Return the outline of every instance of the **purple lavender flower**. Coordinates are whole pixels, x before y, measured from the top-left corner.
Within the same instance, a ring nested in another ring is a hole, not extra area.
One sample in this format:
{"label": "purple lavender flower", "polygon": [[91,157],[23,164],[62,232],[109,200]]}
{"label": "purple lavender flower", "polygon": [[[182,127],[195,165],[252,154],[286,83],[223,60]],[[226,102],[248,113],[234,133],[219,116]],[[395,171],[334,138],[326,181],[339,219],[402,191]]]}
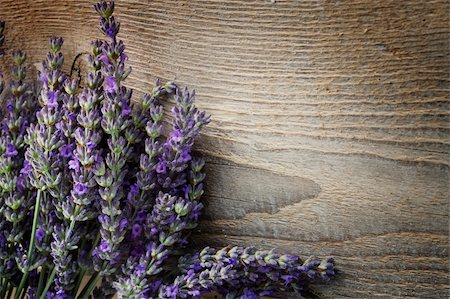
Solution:
{"label": "purple lavender flower", "polygon": [[99,248],[103,253],[107,253],[111,251],[111,247],[108,243],[107,241],[103,240],[102,240],[100,244]]}
{"label": "purple lavender flower", "polygon": [[[252,291],[248,290],[244,290],[241,296],[240,295],[240,299],[256,299],[260,297],[258,296]],[[263,295],[267,295],[269,294],[265,294]]]}
{"label": "purple lavender flower", "polygon": [[55,295],[54,299],[69,299],[73,297],[71,296],[64,291],[62,290],[58,290]]}
{"label": "purple lavender flower", "polygon": [[134,196],[139,194],[139,186],[136,184],[134,184],[130,186],[129,195]]}
{"label": "purple lavender flower", "polygon": [[76,194],[81,196],[87,193],[88,189],[87,188],[84,184],[80,183],[76,183],[78,184],[75,184],[74,191]]}
{"label": "purple lavender flower", "polygon": [[114,1],[112,1],[109,3],[108,3],[105,1],[101,1],[97,3],[94,6],[95,9],[100,16],[107,19],[111,17],[114,11]]}
{"label": "purple lavender flower", "polygon": [[121,107],[122,109],[121,116],[128,116],[131,112],[132,111],[130,105],[126,102],[128,101],[122,101],[122,107]]}
{"label": "purple lavender flower", "polygon": [[25,175],[23,176],[28,176],[31,172],[32,168],[29,162],[25,160],[23,163],[23,166],[21,170],[20,169],[20,174]]}
{"label": "purple lavender flower", "polygon": [[6,107],[7,111],[9,112],[13,112],[14,110],[14,105],[12,103],[8,103]]}
{"label": "purple lavender flower", "polygon": [[64,42],[62,37],[60,37],[52,36],[49,41],[50,43],[50,48],[53,53],[55,53],[59,52]]}
{"label": "purple lavender flower", "polygon": [[119,231],[123,231],[128,225],[128,220],[124,218],[125,219],[121,219],[119,226]]}
{"label": "purple lavender flower", "polygon": [[[107,244],[111,247],[109,251],[102,250],[100,244],[98,258],[94,260],[95,269],[99,272],[93,278],[97,279],[108,274],[114,273],[118,269],[117,261],[120,257],[119,247],[125,236],[127,229],[121,228],[125,218],[121,205],[121,201],[125,196],[123,189],[127,170],[124,162],[131,159],[132,148],[128,142],[126,132],[131,123],[130,107],[131,91],[121,85],[131,71],[125,67],[126,56],[124,52],[125,47],[122,41],[117,42],[116,37],[121,25],[113,18],[114,2],[108,3],[102,1],[94,7],[100,15],[100,28],[111,41],[103,43],[102,52],[102,74],[105,78],[104,83],[105,92],[101,112],[103,116],[101,123],[104,132],[108,135],[107,142],[107,153],[99,163],[96,173],[96,181],[102,187],[99,193],[101,200],[101,212],[107,217],[100,217],[101,223],[101,244]],[[88,288],[93,287],[93,282]]]}
{"label": "purple lavender flower", "polygon": [[[26,131],[34,117],[36,107],[29,104],[36,101],[32,91],[33,85],[25,82],[27,69],[25,65],[26,55],[23,51],[12,51],[12,59],[14,64],[11,68],[11,79],[8,92],[4,93],[3,102],[6,107],[6,112],[2,117],[0,137],[0,185],[0,230],[1,237],[5,237],[7,244],[0,244],[0,255],[3,261],[3,266],[0,266],[0,276],[9,278],[20,279],[19,274],[24,269],[29,269],[30,263],[28,256],[24,256],[20,248],[25,248],[26,244],[25,236],[33,234],[30,230],[31,223],[29,219],[28,214],[34,202],[34,193],[29,183],[29,178],[22,169],[24,162],[24,152],[27,147],[26,138]],[[5,85],[2,74],[0,77],[0,93],[2,93]],[[4,253],[5,246],[10,248]]]}
{"label": "purple lavender flower", "polygon": [[60,151],[61,156],[64,158],[71,158],[73,155],[73,144],[68,144],[61,146]]}
{"label": "purple lavender flower", "polygon": [[107,55],[106,54],[102,54],[99,56],[99,60],[105,65],[109,65],[110,63],[110,61]]}
{"label": "purple lavender flower", "polygon": [[108,37],[113,38],[115,37],[117,33],[116,34],[115,28],[111,27],[107,28],[105,32]]}
{"label": "purple lavender flower", "polygon": [[69,168],[70,169],[71,169],[77,172],[80,170],[80,164],[78,160],[71,160],[68,162]]}
{"label": "purple lavender flower", "polygon": [[47,94],[47,98],[46,105],[49,107],[54,108],[58,107],[58,93],[54,91],[49,91]]}
{"label": "purple lavender flower", "polygon": [[91,150],[95,148],[97,145],[95,142],[90,141],[89,140],[86,144],[87,149]]}
{"label": "purple lavender flower", "polygon": [[8,144],[7,145],[7,149],[5,153],[4,153],[6,157],[13,157],[17,155],[18,153],[18,152],[14,146],[14,145],[10,143]]}
{"label": "purple lavender flower", "polygon": [[156,172],[159,174],[165,174],[167,169],[167,162],[166,162],[163,160],[159,162],[156,166]]}
{"label": "purple lavender flower", "polygon": [[40,243],[41,243],[45,236],[45,233],[43,229],[42,228],[38,228],[36,232],[36,240]]}
{"label": "purple lavender flower", "polygon": [[3,234],[0,234],[0,247],[3,247],[6,243],[6,239]]}
{"label": "purple lavender flower", "polygon": [[143,230],[141,225],[137,224],[134,224],[132,228],[132,237],[135,239],[139,238],[141,235]]}
{"label": "purple lavender flower", "polygon": [[[65,130],[64,119],[66,110],[63,103],[67,96],[64,88],[67,77],[61,70],[64,60],[63,54],[59,51],[63,43],[63,38],[52,37],[49,42],[50,48],[47,58],[43,63],[43,69],[41,73],[42,85],[39,101],[42,107],[36,114],[37,122],[28,128],[29,146],[25,154],[26,159],[32,168],[30,175],[30,184],[37,189],[35,208],[41,208],[35,211],[33,218],[33,232],[42,230],[46,232],[43,239],[35,244],[31,242],[27,256],[28,265],[24,270],[22,281],[26,280],[28,273],[35,267],[42,265],[42,270],[47,268],[49,259],[53,256],[54,271],[63,272],[71,262],[70,258],[63,256],[66,248],[72,246],[73,239],[70,235],[66,236],[60,226],[55,223],[71,213],[66,204],[69,191],[67,187],[70,178],[66,170],[67,161],[63,156],[67,153],[67,149],[61,149],[62,145],[68,141],[64,137]],[[56,279],[57,290],[61,290],[61,285],[65,284],[67,280]],[[54,212],[58,217],[49,216]],[[17,291],[20,292],[20,286]]]}
{"label": "purple lavender flower", "polygon": [[112,93],[116,92],[118,88],[117,83],[117,79],[111,76],[107,76],[105,80],[105,91],[111,93]]}

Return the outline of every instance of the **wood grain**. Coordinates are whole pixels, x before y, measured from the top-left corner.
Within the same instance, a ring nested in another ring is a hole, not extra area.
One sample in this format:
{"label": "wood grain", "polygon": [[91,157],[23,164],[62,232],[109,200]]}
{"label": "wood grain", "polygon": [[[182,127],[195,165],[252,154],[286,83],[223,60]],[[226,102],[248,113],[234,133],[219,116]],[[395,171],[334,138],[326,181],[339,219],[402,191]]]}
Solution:
{"label": "wood grain", "polygon": [[[362,0],[248,1],[244,0],[162,1],[117,1],[117,14],[122,24],[121,38],[125,40],[134,72],[127,83],[136,90],[135,99],[150,88],[156,78],[171,79],[197,89],[199,106],[211,114],[213,120],[197,145],[197,151],[207,155],[209,159],[206,201],[208,214],[199,229],[198,243],[255,245],[303,255],[335,255],[340,272],[338,279],[330,285],[315,288],[326,298],[447,298],[449,294],[449,106],[449,9],[447,1],[380,1]],[[88,49],[90,39],[99,36],[91,1],[50,1],[0,0],[0,17],[8,22],[6,46],[28,50],[31,62],[39,62],[45,53],[43,43],[52,33],[64,36],[68,62],[78,53]]]}

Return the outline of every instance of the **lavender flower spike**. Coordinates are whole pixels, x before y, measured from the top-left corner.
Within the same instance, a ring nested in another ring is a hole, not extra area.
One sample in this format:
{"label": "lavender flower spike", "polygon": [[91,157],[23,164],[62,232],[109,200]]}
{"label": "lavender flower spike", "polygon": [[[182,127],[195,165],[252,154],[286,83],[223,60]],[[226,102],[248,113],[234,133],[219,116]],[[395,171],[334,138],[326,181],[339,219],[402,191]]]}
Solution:
{"label": "lavender flower spike", "polygon": [[[25,267],[21,282],[16,292],[18,296],[27,279],[28,274],[32,270],[31,265],[39,261],[39,265],[43,264],[49,253],[50,249],[49,244],[54,225],[52,221],[56,218],[49,215],[52,204],[60,215],[62,214],[62,205],[67,195],[67,185],[64,181],[63,172],[59,151],[63,143],[63,135],[59,127],[62,116],[61,102],[64,91],[64,84],[66,77],[61,70],[64,59],[60,50],[63,42],[61,38],[51,37],[50,42],[50,50],[43,64],[43,70],[40,76],[42,87],[39,99],[42,109],[36,113],[38,123],[30,126],[28,130],[28,146],[25,156],[27,163],[31,166],[30,181],[33,187],[37,189],[37,194],[33,218],[33,225],[31,233],[31,239],[26,257],[26,262],[29,266]],[[42,242],[35,243],[35,233],[38,226],[46,233]]]}
{"label": "lavender flower spike", "polygon": [[[26,216],[33,203],[34,192],[31,189],[27,175],[22,172],[22,168],[24,164],[23,155],[26,147],[25,138],[25,133],[33,117],[34,110],[28,109],[29,103],[35,100],[29,91],[30,86],[24,82],[26,75],[26,68],[24,64],[26,59],[25,53],[21,51],[14,51],[12,56],[15,63],[11,71],[11,76],[13,79],[10,83],[10,91],[7,96],[6,107],[6,114],[2,122],[2,131],[0,137],[1,142],[0,157],[0,183],[1,205],[0,213],[6,222],[3,234],[11,248],[18,245],[25,246],[24,236],[29,234],[29,230],[23,228],[29,227],[30,223]],[[6,261],[15,265],[16,261],[20,261],[21,257],[18,252],[9,250],[5,258]],[[3,274],[10,276],[17,274],[19,268],[23,269],[25,265],[20,263],[15,267],[10,267],[8,273]],[[0,86],[0,92],[3,87],[4,86]]]}
{"label": "lavender flower spike", "polygon": [[100,276],[112,275],[118,268],[117,262],[120,257],[120,245],[124,238],[128,221],[122,212],[121,205],[121,200],[124,196],[124,180],[127,173],[124,162],[130,159],[132,150],[125,137],[126,128],[131,124],[130,106],[131,92],[121,85],[131,71],[125,67],[127,57],[124,51],[125,47],[122,41],[117,42],[116,36],[120,27],[112,15],[114,8],[114,2],[108,3],[102,1],[95,7],[100,16],[100,27],[104,34],[109,38],[109,42],[103,43],[101,59],[102,63],[102,73],[105,78],[105,97],[102,103],[102,110],[103,117],[101,123],[104,132],[109,136],[107,140],[108,150],[105,160],[99,159],[99,165],[95,168],[96,180],[100,188],[99,192],[101,199],[101,212],[98,218],[101,225],[101,245],[96,248],[93,255],[95,268],[97,272],[82,294],[83,299],[90,294]]}
{"label": "lavender flower spike", "polygon": [[158,298],[196,298],[203,294],[215,291],[227,298],[258,298],[262,296],[273,295],[281,291],[303,291],[311,282],[326,282],[335,275],[333,259],[329,258],[322,260],[313,257],[303,261],[296,256],[280,255],[272,251],[262,251],[249,247],[227,247],[217,250],[208,247],[191,257],[181,257],[178,266],[183,274],[177,277],[172,285],[162,285],[159,290]]}

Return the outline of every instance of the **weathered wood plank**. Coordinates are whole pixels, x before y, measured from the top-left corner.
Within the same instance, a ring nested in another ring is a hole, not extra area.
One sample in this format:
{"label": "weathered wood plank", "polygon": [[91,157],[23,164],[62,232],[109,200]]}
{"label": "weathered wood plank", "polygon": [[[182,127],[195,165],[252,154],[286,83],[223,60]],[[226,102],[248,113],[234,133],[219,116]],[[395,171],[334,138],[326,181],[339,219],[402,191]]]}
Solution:
{"label": "weathered wood plank", "polygon": [[[123,22],[121,37],[125,40],[134,72],[129,81],[138,95],[147,90],[157,76],[197,88],[199,106],[212,114],[213,120],[196,148],[209,157],[206,204],[208,216],[201,225],[199,243],[258,245],[306,255],[335,255],[342,275],[331,286],[317,288],[328,298],[348,297],[365,298],[444,298],[449,296],[449,190],[448,186],[449,146],[449,18],[447,1],[372,1],[368,0],[344,1],[246,1],[242,0],[168,1],[117,1],[119,19]],[[0,18],[7,19],[9,27],[7,44],[27,50],[33,63],[41,60],[46,51],[41,44],[53,33],[65,36],[68,59],[88,48],[88,39],[98,36],[90,1],[52,1],[0,0]]]}

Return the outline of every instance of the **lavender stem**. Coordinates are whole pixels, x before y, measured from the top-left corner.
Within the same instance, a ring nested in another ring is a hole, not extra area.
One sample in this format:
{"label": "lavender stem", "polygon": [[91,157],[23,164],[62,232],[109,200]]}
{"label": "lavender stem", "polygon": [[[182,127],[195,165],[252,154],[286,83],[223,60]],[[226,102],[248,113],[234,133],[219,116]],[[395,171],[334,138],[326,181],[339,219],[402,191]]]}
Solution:
{"label": "lavender stem", "polygon": [[44,299],[46,298],[46,294],[50,287],[53,282],[54,278],[56,274],[56,267],[54,267],[52,271],[47,280],[47,283],[39,299]]}
{"label": "lavender stem", "polygon": [[86,272],[86,269],[81,269],[76,281],[75,284],[74,292],[74,296],[76,296],[78,292],[78,290],[81,284],[83,278]]}
{"label": "lavender stem", "polygon": [[[33,222],[30,239],[30,243],[28,251],[28,254],[27,258],[29,262],[29,264],[32,264],[31,261],[32,256],[34,248],[35,241],[35,237],[37,225],[37,222],[40,209],[40,205],[42,190],[38,190],[37,193],[35,207],[34,213]],[[28,277],[29,271],[27,268],[23,274],[23,275],[18,288],[17,287],[14,299],[18,299],[20,295],[20,293],[25,285],[26,281]]]}
{"label": "lavender stem", "polygon": [[[2,278],[2,290],[0,294],[1,298],[5,298],[5,295],[8,289],[9,282],[8,282],[5,277],[3,280]],[[8,296],[7,298],[9,298]]]}
{"label": "lavender stem", "polygon": [[[100,278],[100,272],[96,272],[91,278],[79,296],[78,299],[88,299],[90,294],[93,290],[95,287],[97,283]],[[102,268],[102,269],[105,268],[106,263],[104,261]]]}
{"label": "lavender stem", "polygon": [[44,285],[44,278],[46,274],[47,270],[46,266],[44,264],[40,272],[38,285],[37,289],[36,294],[40,294]]}

